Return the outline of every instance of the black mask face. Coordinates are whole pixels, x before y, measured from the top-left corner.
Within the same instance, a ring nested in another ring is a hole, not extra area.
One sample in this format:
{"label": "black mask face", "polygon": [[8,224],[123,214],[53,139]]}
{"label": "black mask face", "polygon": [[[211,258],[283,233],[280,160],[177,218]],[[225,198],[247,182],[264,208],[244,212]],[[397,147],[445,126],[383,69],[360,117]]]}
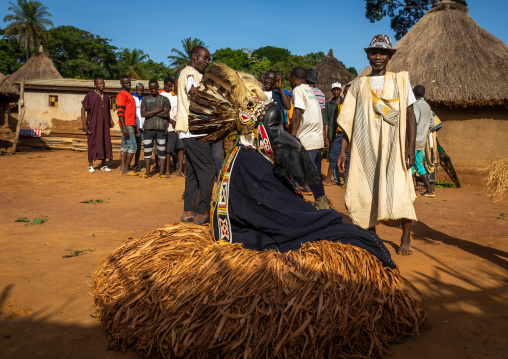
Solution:
{"label": "black mask face", "polygon": [[274,171],[275,175],[281,179],[292,178],[301,186],[317,183],[318,179],[315,168],[306,151],[303,147],[298,139],[284,131],[282,127],[282,114],[278,107],[274,106],[266,110],[264,118],[264,124],[268,134],[275,156],[275,166]]}

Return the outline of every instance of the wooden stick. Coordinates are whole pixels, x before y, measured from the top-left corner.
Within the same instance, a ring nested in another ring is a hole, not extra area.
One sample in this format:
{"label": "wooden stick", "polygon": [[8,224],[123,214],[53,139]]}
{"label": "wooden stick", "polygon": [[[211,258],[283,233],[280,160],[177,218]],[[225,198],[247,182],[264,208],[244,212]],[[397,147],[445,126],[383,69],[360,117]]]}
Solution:
{"label": "wooden stick", "polygon": [[25,113],[24,98],[24,88],[25,84],[24,80],[22,80],[20,90],[20,98],[18,102],[18,120],[16,128],[16,132],[15,136],[12,150],[12,154],[15,154],[16,150],[17,143],[18,143],[21,125]]}

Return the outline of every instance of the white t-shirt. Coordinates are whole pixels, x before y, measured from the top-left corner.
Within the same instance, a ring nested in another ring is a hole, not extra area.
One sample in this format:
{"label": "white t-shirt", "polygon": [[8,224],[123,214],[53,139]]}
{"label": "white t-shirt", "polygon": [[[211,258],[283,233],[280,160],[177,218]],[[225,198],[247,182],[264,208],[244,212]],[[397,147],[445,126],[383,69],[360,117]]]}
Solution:
{"label": "white t-shirt", "polygon": [[[381,97],[384,85],[384,80],[385,76],[383,75],[381,76],[370,76],[369,78],[372,91],[377,95],[375,96]],[[408,78],[407,89],[407,93],[406,97],[407,103],[407,107],[411,106],[412,105],[416,102],[416,99],[412,90],[412,88]]]}
{"label": "white t-shirt", "polygon": [[[167,98],[168,98],[171,107],[170,110],[170,119],[175,120],[176,113],[177,109],[177,96],[172,94],[171,92],[167,92],[164,90],[160,92],[160,96],[161,95]],[[174,132],[174,127],[169,121],[168,125],[167,132]]]}
{"label": "white t-shirt", "polygon": [[272,91],[264,91],[265,95],[267,96],[267,100],[272,100]]}
{"label": "white t-shirt", "polygon": [[296,135],[300,140],[304,148],[308,150],[320,149],[324,147],[323,128],[323,122],[320,104],[319,103],[311,87],[306,84],[301,84],[293,89],[294,108],[298,108],[304,110],[304,112],[298,129]]}
{"label": "white t-shirt", "polygon": [[[199,85],[194,79],[192,75],[189,75],[187,79],[187,83],[185,87],[187,94],[189,93],[193,86],[194,87],[198,87]],[[179,138],[182,139],[195,138],[199,137],[203,137],[205,135],[195,135],[190,132],[190,130],[186,131],[188,132],[180,132],[179,134]]]}
{"label": "white t-shirt", "polygon": [[135,120],[137,128],[141,130],[142,129],[144,124],[145,118],[141,116],[141,111],[140,113],[141,105],[141,98],[140,100],[137,96],[133,96],[133,97],[135,101],[136,112],[136,116]]}

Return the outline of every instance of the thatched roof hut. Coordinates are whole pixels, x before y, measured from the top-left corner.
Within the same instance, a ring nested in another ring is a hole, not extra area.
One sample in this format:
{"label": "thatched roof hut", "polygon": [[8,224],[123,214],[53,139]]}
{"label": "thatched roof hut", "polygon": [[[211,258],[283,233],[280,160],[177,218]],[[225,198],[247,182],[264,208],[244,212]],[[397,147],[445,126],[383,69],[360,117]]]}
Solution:
{"label": "thatched roof hut", "polygon": [[4,74],[0,73],[0,98],[3,100],[11,101],[16,100],[18,99],[20,94],[19,93],[18,89],[14,86],[10,80],[10,76],[8,79]]}
{"label": "thatched roof hut", "polygon": [[331,91],[331,86],[334,82],[338,82],[344,85],[351,81],[354,77],[333,55],[333,51],[334,50],[330,49],[329,53],[324,59],[314,66],[314,68],[318,73],[318,86],[324,93],[327,99],[328,99],[332,96]]}
{"label": "thatched roof hut", "polygon": [[40,46],[38,52],[32,55],[30,59],[17,71],[11,75],[10,80],[14,83],[19,83],[23,80],[42,79],[58,79],[63,78],[56,68],[51,58],[48,53],[43,51],[42,46]]}
{"label": "thatched roof hut", "polygon": [[[388,65],[388,71],[409,71],[412,85],[422,84],[426,89],[425,97],[429,103],[452,107],[508,105],[508,48],[505,43],[479,26],[468,14],[467,7],[452,1],[442,1],[436,3],[395,46],[397,51]],[[370,73],[370,66],[361,72],[359,76],[364,76]]]}

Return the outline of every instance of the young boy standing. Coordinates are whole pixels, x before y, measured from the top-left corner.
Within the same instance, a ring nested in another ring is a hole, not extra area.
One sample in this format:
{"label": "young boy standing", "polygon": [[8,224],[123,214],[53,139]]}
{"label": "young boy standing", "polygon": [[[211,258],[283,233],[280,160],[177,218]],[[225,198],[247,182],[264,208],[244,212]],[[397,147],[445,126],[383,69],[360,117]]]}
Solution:
{"label": "young boy standing", "polygon": [[155,144],[159,161],[159,178],[164,179],[168,178],[164,174],[164,166],[166,155],[166,131],[168,126],[170,105],[169,100],[165,97],[160,95],[158,90],[159,86],[156,79],[151,79],[149,83],[150,96],[145,96],[141,103],[141,114],[145,119],[143,130],[144,130],[144,142],[145,173],[141,178],[146,178],[150,177],[150,164],[152,155],[152,151]]}

